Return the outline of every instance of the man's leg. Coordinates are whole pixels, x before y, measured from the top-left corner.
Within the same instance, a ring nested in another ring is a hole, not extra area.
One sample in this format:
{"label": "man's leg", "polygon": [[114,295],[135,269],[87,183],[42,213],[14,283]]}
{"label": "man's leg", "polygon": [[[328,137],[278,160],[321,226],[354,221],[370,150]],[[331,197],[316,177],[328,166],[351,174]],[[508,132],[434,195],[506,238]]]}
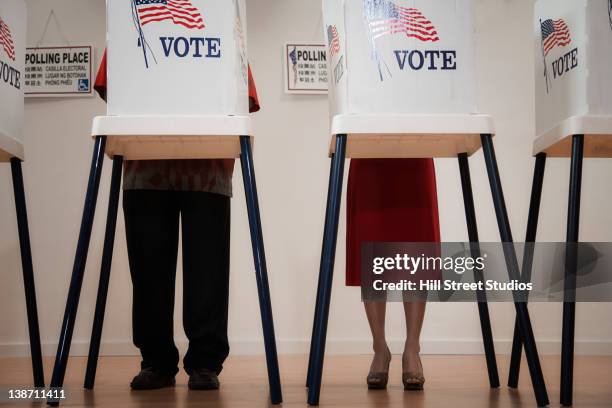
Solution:
{"label": "man's leg", "polygon": [[[135,346],[139,348],[143,359],[141,368],[157,370],[167,377],[173,377],[178,371],[177,367],[179,359],[178,352],[173,339],[173,318],[176,268],[178,244],[179,210],[177,202],[177,193],[169,191],[137,190],[129,190],[124,192],[123,202],[128,252],[133,288],[133,338]],[[143,378],[145,386],[133,388],[160,388],[147,386],[148,378]]]}
{"label": "man's leg", "polygon": [[230,198],[219,194],[203,192],[183,192],[181,205],[184,286],[183,293],[183,322],[186,334],[189,340],[189,347],[184,359],[185,370],[194,378],[195,370],[204,371],[201,387],[191,382],[192,388],[218,388],[215,375],[210,375],[206,370],[218,375],[221,371],[223,363],[229,352],[227,333],[229,278],[230,237]]}

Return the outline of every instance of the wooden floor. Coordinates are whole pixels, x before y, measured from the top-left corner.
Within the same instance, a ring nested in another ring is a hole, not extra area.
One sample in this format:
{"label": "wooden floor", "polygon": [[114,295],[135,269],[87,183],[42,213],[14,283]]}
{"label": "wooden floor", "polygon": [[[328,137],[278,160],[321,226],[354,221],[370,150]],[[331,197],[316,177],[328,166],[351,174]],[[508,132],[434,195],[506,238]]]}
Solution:
{"label": "wooden floor", "polygon": [[[322,407],[400,407],[423,408],[536,407],[527,373],[523,370],[519,390],[509,390],[504,386],[496,390],[489,390],[483,356],[435,356],[423,357],[427,380],[425,392],[403,392],[400,378],[400,356],[394,356],[391,369],[389,388],[385,391],[368,391],[365,386],[365,378],[370,360],[370,356],[328,356],[325,362],[324,382],[320,402]],[[166,407],[269,407],[264,357],[230,357],[221,376],[222,386],[220,391],[188,391],[184,372],[179,374],[176,387],[162,390],[143,392],[131,392],[127,383],[138,370],[139,359],[132,357],[105,357],[100,359],[95,392],[82,389],[82,381],[85,368],[85,358],[77,357],[70,359],[66,382],[68,398],[61,407],[79,407],[100,406],[116,408],[127,407],[157,408]],[[612,408],[612,357],[577,357],[575,365],[575,407]],[[284,396],[284,407],[306,407],[306,390],[304,386],[307,361],[306,355],[280,357]],[[28,387],[31,378],[29,360],[24,358],[0,358],[0,389]],[[551,407],[559,407],[559,358],[555,356],[543,356],[542,361],[551,401]],[[507,356],[499,356],[499,364],[502,385],[506,381],[508,361]],[[45,406],[41,403],[7,405],[0,402],[0,406]],[[46,358],[46,377],[48,382],[52,361]]]}

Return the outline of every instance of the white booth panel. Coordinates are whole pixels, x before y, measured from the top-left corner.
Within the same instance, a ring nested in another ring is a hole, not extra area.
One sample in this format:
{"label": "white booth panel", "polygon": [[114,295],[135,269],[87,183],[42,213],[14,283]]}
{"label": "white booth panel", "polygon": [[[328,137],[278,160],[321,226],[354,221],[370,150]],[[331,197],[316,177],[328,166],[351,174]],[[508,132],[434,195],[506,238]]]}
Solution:
{"label": "white booth panel", "polygon": [[434,2],[427,0],[323,0],[323,6],[326,35],[330,52],[330,94],[332,115],[339,114],[404,113],[409,114],[476,114],[473,47],[474,43],[473,4],[471,0],[438,0]]}
{"label": "white booth panel", "polygon": [[323,0],[324,23],[329,54],[330,111],[332,119],[330,154],[334,153],[335,134],[348,134],[346,156],[356,158],[429,157],[455,157],[459,153],[472,154],[480,148],[481,133],[494,134],[493,118],[477,114],[474,54],[474,6],[471,0]]}
{"label": "white booth panel", "polygon": [[0,0],[0,161],[7,161],[12,157],[24,158],[22,141],[23,137],[24,95],[23,91],[27,17],[25,4],[23,0]]}
{"label": "white booth panel", "polygon": [[[569,156],[571,143],[564,139],[576,134],[584,134],[593,138],[588,137],[584,156],[610,157],[612,150],[607,153],[602,148],[607,145],[612,145],[601,138],[612,134],[612,128],[603,129],[601,124],[612,123],[612,79],[610,75],[612,68],[612,19],[609,0],[537,0],[535,7],[534,31],[535,57],[536,133],[537,139],[534,145],[534,153],[545,152],[554,156]],[[597,142],[597,146],[594,150],[588,147],[588,143],[591,139]]]}
{"label": "white booth panel", "polygon": [[248,81],[247,68],[245,0],[219,0],[107,0],[108,48],[108,115],[248,115]]}

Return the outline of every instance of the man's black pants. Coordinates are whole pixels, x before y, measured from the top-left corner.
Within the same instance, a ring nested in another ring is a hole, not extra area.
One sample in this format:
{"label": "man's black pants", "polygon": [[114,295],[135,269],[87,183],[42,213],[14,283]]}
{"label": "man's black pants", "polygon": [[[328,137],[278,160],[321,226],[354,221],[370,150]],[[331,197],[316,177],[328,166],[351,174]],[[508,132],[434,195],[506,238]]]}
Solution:
{"label": "man's black pants", "polygon": [[183,361],[186,372],[196,368],[207,368],[219,373],[229,352],[227,333],[230,241],[230,197],[204,192],[161,191],[151,190],[126,190],[123,196],[123,201],[129,261],[133,287],[133,339],[142,356],[142,368],[153,367],[173,375],[178,372],[179,355],[173,339],[173,319],[180,218],[182,230],[183,282],[183,326],[190,345]]}

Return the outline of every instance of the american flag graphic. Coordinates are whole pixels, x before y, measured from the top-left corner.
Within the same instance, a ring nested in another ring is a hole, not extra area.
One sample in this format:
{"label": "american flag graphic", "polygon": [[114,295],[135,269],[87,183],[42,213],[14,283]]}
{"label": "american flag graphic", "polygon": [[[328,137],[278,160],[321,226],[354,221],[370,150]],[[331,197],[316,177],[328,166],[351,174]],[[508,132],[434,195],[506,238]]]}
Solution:
{"label": "american flag graphic", "polygon": [[14,44],[12,38],[11,32],[8,26],[0,16],[0,44],[9,58],[14,61],[16,57],[15,52]]}
{"label": "american flag graphic", "polygon": [[330,56],[332,57],[340,52],[340,46],[339,35],[337,29],[335,25],[329,25],[327,29],[328,40]]}
{"label": "american flag graphic", "polygon": [[425,17],[418,9],[400,6],[391,1],[385,0],[364,0],[364,9],[366,21],[367,21],[371,39],[373,41],[383,36],[402,33],[406,35],[406,37],[413,38],[426,42],[436,42],[440,40],[435,27],[430,20]]}
{"label": "american flag graphic", "polygon": [[296,85],[298,77],[297,62],[297,50],[295,46],[294,46],[292,51],[290,52],[289,56],[292,62],[292,67],[294,75],[294,86]]}
{"label": "american flag graphic", "polygon": [[190,29],[202,29],[205,27],[204,22],[199,10],[192,4],[190,0],[135,0],[136,7],[141,26],[143,26],[153,22],[157,22],[167,20],[171,20],[175,24],[181,25]]}
{"label": "american flag graphic", "polygon": [[544,55],[545,56],[553,49],[558,46],[560,47],[569,45],[571,42],[571,36],[570,31],[565,21],[561,19],[557,20],[547,19],[541,23],[542,39],[542,44]]}

